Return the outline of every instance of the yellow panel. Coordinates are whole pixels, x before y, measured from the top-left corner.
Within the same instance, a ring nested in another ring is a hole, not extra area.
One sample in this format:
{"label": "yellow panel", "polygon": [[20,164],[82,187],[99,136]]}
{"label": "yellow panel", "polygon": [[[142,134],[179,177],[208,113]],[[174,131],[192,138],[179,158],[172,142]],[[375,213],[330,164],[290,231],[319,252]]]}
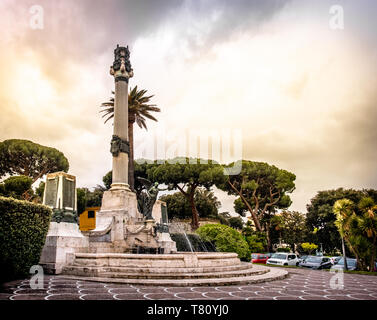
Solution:
{"label": "yellow panel", "polygon": [[80,225],[80,230],[85,231],[95,229],[96,225],[96,216],[97,210],[98,212],[100,208],[98,207],[89,207],[91,208],[86,208],[86,209],[80,216],[80,222],[79,227]]}

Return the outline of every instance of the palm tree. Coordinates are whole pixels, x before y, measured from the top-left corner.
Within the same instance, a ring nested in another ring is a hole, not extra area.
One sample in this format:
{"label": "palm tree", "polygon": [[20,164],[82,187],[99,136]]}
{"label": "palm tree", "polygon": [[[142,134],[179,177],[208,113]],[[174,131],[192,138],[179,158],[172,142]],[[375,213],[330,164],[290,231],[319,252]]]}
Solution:
{"label": "palm tree", "polygon": [[371,252],[370,257],[370,261],[367,262],[369,266],[369,271],[373,271],[375,264],[377,240],[377,206],[372,198],[368,197],[364,197],[360,202],[358,206],[361,211],[364,214],[360,217],[358,217],[358,228],[367,238],[369,243],[369,247]]}
{"label": "palm tree", "polygon": [[340,234],[342,242],[342,249],[343,253],[344,265],[345,270],[348,270],[347,262],[346,258],[345,245],[344,240],[349,236],[348,233],[353,216],[353,205],[354,205],[352,201],[348,199],[342,199],[336,201],[333,207],[333,211],[336,215],[336,219],[335,224]]}
{"label": "palm tree", "polygon": [[[130,149],[129,158],[129,170],[128,175],[129,179],[129,184],[132,190],[134,190],[134,163],[133,130],[133,124],[136,122],[140,128],[147,130],[146,122],[146,118],[150,119],[154,121],[159,121],[149,113],[151,112],[160,112],[161,110],[153,104],[149,104],[150,99],[155,95],[145,96],[147,90],[138,90],[136,85],[130,92],[128,96],[128,129]],[[105,123],[109,120],[114,117],[114,96],[109,101],[101,104],[104,109],[99,112],[104,112],[103,117],[107,117]],[[113,96],[115,91],[112,91]]]}

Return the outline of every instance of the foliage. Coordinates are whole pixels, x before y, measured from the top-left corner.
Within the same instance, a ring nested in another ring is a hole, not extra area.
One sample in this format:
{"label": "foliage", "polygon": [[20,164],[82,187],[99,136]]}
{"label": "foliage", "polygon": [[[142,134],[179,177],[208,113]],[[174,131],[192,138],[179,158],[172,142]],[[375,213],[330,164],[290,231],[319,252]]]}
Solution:
{"label": "foliage", "polygon": [[224,177],[222,167],[218,164],[211,160],[196,159],[188,158],[177,158],[164,161],[159,161],[160,163],[149,165],[147,173],[150,180],[168,185],[169,190],[178,189],[186,198],[190,204],[192,215],[192,221],[191,225],[194,230],[199,227],[199,215],[194,198],[196,190],[199,187],[206,188],[208,191],[215,183],[219,183]]}
{"label": "foliage", "polygon": [[[187,234],[185,237],[185,234],[181,233],[171,233],[170,235],[172,239],[172,240],[176,242],[177,250],[177,251],[190,252],[191,252],[190,243],[194,252],[211,252],[215,251],[213,246],[210,242],[206,242],[202,241],[199,235],[195,234]],[[188,242],[189,240],[190,244]]]}
{"label": "foliage", "polygon": [[312,252],[312,251],[317,249],[318,247],[319,246],[313,243],[304,242],[306,243],[302,243],[301,246],[302,250],[310,255]]}
{"label": "foliage", "polygon": [[242,229],[244,225],[244,223],[241,217],[230,217],[228,221],[229,221],[229,226],[235,229],[242,230]]}
{"label": "foliage", "polygon": [[35,191],[36,195],[40,198],[40,203],[43,199],[44,192],[45,186],[45,182],[43,181],[41,181]]}
{"label": "foliage", "polygon": [[77,188],[77,209],[79,214],[80,214],[84,211],[86,207],[99,207],[101,206],[104,189],[99,186],[90,191],[88,188]]}
{"label": "foliage", "polygon": [[112,181],[112,171],[109,171],[104,177],[103,175],[103,179],[102,179],[105,187],[108,191],[111,187]]}
{"label": "foliage", "polygon": [[[335,224],[338,229],[339,233],[346,241],[347,245],[356,257],[360,269],[366,271],[373,271],[377,254],[377,206],[371,197],[363,197],[356,206],[352,200],[346,199],[336,200],[333,208],[336,218]],[[361,214],[357,215],[355,210],[359,210]]]}
{"label": "foliage", "polygon": [[255,231],[250,220],[249,220],[243,228],[242,230],[242,234],[243,234],[249,246],[250,251],[253,253],[260,253],[265,252],[265,250],[267,243],[266,234],[263,232]]}
{"label": "foliage", "polygon": [[0,196],[10,197],[21,200],[25,200],[31,198],[34,193],[31,187],[33,182],[32,178],[26,176],[20,175],[22,176],[13,176],[8,178],[1,183],[0,184]]}
{"label": "foliage", "polygon": [[296,178],[294,174],[270,165],[266,163],[249,161],[245,160],[229,164],[225,169],[237,166],[241,166],[241,172],[237,175],[228,175],[226,179],[221,180],[215,185],[220,189],[238,197],[235,201],[235,209],[237,213],[250,212],[255,226],[258,231],[262,231],[261,220],[267,212],[273,212],[279,208],[286,208],[290,206],[291,202],[290,198],[287,194],[292,192],[295,188],[294,180]]}
{"label": "foliage", "polygon": [[[319,191],[307,206],[306,222],[307,228],[310,232],[308,232],[307,241],[318,243],[322,243],[325,252],[342,251],[341,239],[335,223],[336,218],[333,212],[333,207],[336,201],[346,198],[357,204],[363,197],[370,197],[377,203],[377,190],[369,189],[357,190],[340,188],[332,190]],[[355,207],[355,214],[359,216],[363,214],[358,207]]]}
{"label": "foliage", "polygon": [[250,261],[251,256],[250,250],[248,244],[243,236],[238,232],[232,228],[224,225],[218,224],[209,224],[202,226],[195,231],[200,236],[202,240],[210,242],[215,246],[217,251],[222,252],[236,252],[241,260]]}
{"label": "foliage", "polygon": [[260,238],[256,235],[252,235],[245,237],[249,247],[249,250],[253,253],[260,253],[265,251],[265,247],[264,243],[260,241]]}
{"label": "foliage", "polygon": [[35,204],[25,201],[16,200],[11,198],[0,197],[0,241],[1,245],[0,266],[0,282],[14,279],[24,277],[28,274],[31,266],[38,265],[41,253],[46,237],[52,212],[50,208],[39,204]]}
{"label": "foliage", "polygon": [[86,206],[86,190],[89,190],[86,188],[77,188],[77,209],[78,215],[82,214],[85,210]]}
{"label": "foliage", "polygon": [[[194,201],[195,201],[198,212],[200,218],[204,218],[208,217],[217,218],[218,214],[218,209],[221,205],[214,193],[203,188],[198,188],[195,192]],[[175,192],[177,193],[162,195],[159,199],[167,203],[167,210],[169,219],[176,218],[187,218],[192,216],[190,204],[185,196],[180,192]]]}
{"label": "foliage", "polygon": [[307,232],[306,223],[306,219],[305,215],[299,212],[295,211],[282,211],[281,213],[274,215],[271,219],[270,224],[270,228],[272,229],[270,233],[272,237],[272,243],[279,243],[280,239],[282,242],[290,245],[292,251],[294,251],[297,244],[304,242]]}
{"label": "foliage", "polygon": [[[153,95],[149,96],[144,96],[148,91],[143,89],[139,90],[136,85],[132,90],[131,88],[128,97],[129,121],[132,120],[138,124],[140,128],[144,128],[147,129],[146,122],[146,118],[157,121],[149,112],[160,112],[161,110],[153,104],[148,104]],[[111,97],[109,101],[101,104],[104,109],[99,112],[104,112],[103,117],[107,117],[106,122],[114,117],[114,97]],[[114,92],[111,93],[114,94]]]}
{"label": "foliage", "polygon": [[287,253],[291,252],[291,249],[288,247],[280,247],[275,251],[280,252],[287,252]]}
{"label": "foliage", "polygon": [[63,171],[67,172],[69,168],[69,164],[67,159],[64,154],[56,149],[40,145],[27,140],[13,139],[7,140],[0,143],[0,177],[1,177],[7,174],[12,175],[24,175],[33,178],[33,183],[40,178],[42,178],[45,174],[59,171]]}
{"label": "foliage", "polygon": [[221,224],[229,226],[229,218],[231,217],[229,213],[230,212],[222,212],[220,213],[219,213],[217,218],[219,219],[220,223]]}

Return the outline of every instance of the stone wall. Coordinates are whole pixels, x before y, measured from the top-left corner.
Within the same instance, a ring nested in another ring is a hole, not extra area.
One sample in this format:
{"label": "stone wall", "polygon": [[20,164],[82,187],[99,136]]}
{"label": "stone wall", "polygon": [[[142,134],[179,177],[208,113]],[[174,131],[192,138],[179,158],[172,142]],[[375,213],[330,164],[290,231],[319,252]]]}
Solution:
{"label": "stone wall", "polygon": [[[182,232],[189,233],[193,233],[191,226],[191,219],[173,219],[169,221],[169,232],[172,233],[184,233]],[[199,220],[200,227],[201,226],[208,224],[216,224],[220,223],[219,220],[212,220],[202,219],[204,220]]]}

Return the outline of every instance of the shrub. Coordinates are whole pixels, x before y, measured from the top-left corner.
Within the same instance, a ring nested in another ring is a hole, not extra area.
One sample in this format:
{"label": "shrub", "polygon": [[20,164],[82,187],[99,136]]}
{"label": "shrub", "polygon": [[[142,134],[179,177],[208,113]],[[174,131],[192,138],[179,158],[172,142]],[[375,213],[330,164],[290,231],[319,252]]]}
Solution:
{"label": "shrub", "polygon": [[20,200],[25,198],[25,193],[28,192],[30,193],[29,197],[33,194],[33,190],[31,188],[33,180],[29,177],[21,175],[22,176],[14,176],[10,177],[5,180],[0,185],[0,195],[3,196],[8,197],[12,197]]}
{"label": "shrub", "polygon": [[220,222],[220,224],[227,225],[229,226],[229,220],[224,217],[224,216],[220,214],[219,213],[218,218]]}
{"label": "shrub", "polygon": [[303,251],[308,254],[310,255],[312,252],[312,251],[317,249],[318,247],[319,246],[313,243],[311,243],[305,242],[307,243],[302,243],[301,245],[302,251]]}
{"label": "shrub", "polygon": [[263,242],[261,241],[257,235],[249,235],[251,236],[246,236],[245,238],[249,246],[250,251],[253,253],[261,253],[265,251],[265,247]]}
{"label": "shrub", "polygon": [[214,247],[211,243],[207,242],[201,240],[200,236],[196,234],[187,234],[187,239],[186,236],[182,233],[171,233],[170,235],[172,239],[172,240],[176,242],[177,250],[178,251],[190,252],[191,250],[190,246],[187,241],[189,241],[194,252],[211,252],[216,251]]}
{"label": "shrub", "polygon": [[7,281],[28,275],[31,266],[39,263],[40,256],[46,237],[52,212],[51,209],[46,206],[25,201],[16,200],[12,198],[0,197],[0,241],[1,245],[0,266],[0,282]]}
{"label": "shrub", "polygon": [[200,236],[203,241],[207,241],[213,243],[217,251],[224,252],[233,252],[237,253],[240,259],[246,261],[250,261],[251,257],[251,253],[248,244],[243,236],[238,232],[231,227],[219,224],[209,224],[202,226],[195,231]]}
{"label": "shrub", "polygon": [[287,252],[287,253],[291,252],[291,248],[289,247],[280,247],[282,248],[277,248],[276,252]]}
{"label": "shrub", "polygon": [[240,218],[242,217],[233,217],[229,218],[229,226],[235,229],[237,229],[242,230],[244,223],[242,219]]}

